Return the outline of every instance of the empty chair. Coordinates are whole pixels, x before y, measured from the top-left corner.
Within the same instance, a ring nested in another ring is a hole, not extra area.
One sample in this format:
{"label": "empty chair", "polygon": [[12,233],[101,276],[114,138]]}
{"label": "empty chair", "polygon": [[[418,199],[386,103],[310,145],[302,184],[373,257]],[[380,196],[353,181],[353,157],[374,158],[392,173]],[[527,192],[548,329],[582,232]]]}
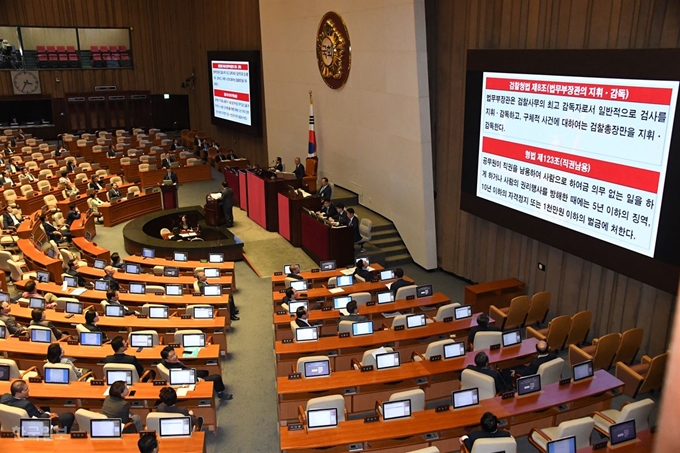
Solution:
{"label": "empty chair", "polygon": [[140,163],[138,166],[138,170],[141,172],[149,171],[149,164],[147,163]]}
{"label": "empty chair", "polygon": [[8,205],[9,204],[13,204],[15,203],[18,196],[17,195],[15,190],[13,189],[4,189],[3,194],[4,197]]}
{"label": "empty chair", "polygon": [[[45,180],[39,180],[37,183],[37,188],[39,192],[44,194],[45,193],[49,192],[51,189],[51,187],[49,182]],[[51,177],[51,175],[48,176]],[[46,170],[41,170],[44,171]]]}
{"label": "empty chair", "polygon": [[541,382],[542,386],[558,382],[561,378],[561,374],[564,367],[564,360],[558,357],[550,361],[544,363],[539,366],[537,372],[541,377]]}
{"label": "empty chair", "polygon": [[474,350],[487,349],[492,345],[501,344],[502,338],[502,332],[481,332],[477,332],[474,338]]}
{"label": "empty chair", "polygon": [[621,340],[619,347],[616,353],[615,362],[622,362],[626,364],[631,364],[633,363],[641,345],[643,339],[644,331],[642,328],[632,328],[622,333]]}
{"label": "empty chair", "polygon": [[532,429],[528,437],[529,442],[542,452],[546,452],[548,442],[559,439],[574,436],[576,437],[576,448],[581,449],[590,446],[590,440],[592,431],[595,423],[591,417],[584,417],[578,419],[565,421],[554,427],[545,428],[541,429],[537,428]]}
{"label": "empty chair", "polygon": [[589,332],[592,319],[592,311],[586,310],[572,315],[572,321],[571,328],[567,337],[566,345],[576,344],[577,345],[583,344],[586,340],[587,336]]}
{"label": "empty chair", "polygon": [[[370,349],[364,352],[362,358],[361,362],[356,361],[356,359],[352,359],[352,364],[354,368],[358,369],[362,366],[376,366],[376,360],[373,354],[380,348],[373,348],[375,349]],[[393,348],[389,347],[385,347],[385,352],[393,352]]]}
{"label": "empty chair", "polygon": [[11,259],[6,262],[10,269],[10,276],[11,280],[17,282],[32,277],[36,277],[37,273],[34,271],[29,271],[25,264],[20,264]]}
{"label": "empty chair", "polygon": [[25,370],[19,370],[18,366],[14,360],[0,357],[0,365],[5,365],[9,366],[9,381],[16,379],[23,379],[27,380],[32,377],[39,377],[39,374],[35,366],[29,368]]}
{"label": "empty chair", "polygon": [[455,302],[449,304],[443,305],[439,307],[435,316],[434,320],[438,322],[443,322],[444,319],[449,317],[453,318],[455,313],[455,308],[459,307],[460,303]]}
{"label": "empty chair", "polygon": [[580,347],[573,345],[569,345],[569,360],[571,365],[577,364],[587,360],[593,360],[593,366],[594,370],[602,369],[607,370],[611,367],[620,343],[621,334],[617,333],[611,333],[594,340],[592,345]]}
{"label": "empty chair", "polygon": [[308,356],[299,358],[297,361],[294,372],[301,373],[304,375],[305,368],[305,364],[309,362],[317,362],[325,360],[329,360],[328,356],[321,355],[317,356]]}
{"label": "empty chair", "polygon": [[147,294],[162,293],[166,292],[164,286],[158,285],[146,285],[145,290],[146,295]]}
{"label": "empty chair", "polygon": [[552,350],[558,351],[564,348],[572,323],[572,317],[567,315],[563,315],[554,318],[549,322],[548,327],[541,329],[535,329],[530,326],[526,328],[526,338],[536,338],[539,340],[545,340]]}
{"label": "empty chair", "polygon": [[29,184],[25,184],[20,187],[20,191],[22,195],[22,196],[26,197],[28,192],[33,192],[33,187]]}
{"label": "empty chair", "polygon": [[54,210],[57,209],[57,205],[58,201],[54,194],[50,194],[43,197],[43,201],[46,207],[47,206],[50,210]]}
{"label": "empty chair", "polygon": [[357,243],[361,246],[361,251],[364,251],[364,245],[371,240],[372,223],[373,222],[369,219],[364,218],[360,220],[359,231],[361,238]]}
{"label": "empty chair", "polygon": [[463,444],[461,449],[461,453],[517,453],[517,445],[516,440],[512,437],[504,437],[502,438],[485,438],[476,440],[471,451],[468,451]]}
{"label": "empty chair", "polygon": [[524,295],[522,296],[517,296],[511,300],[509,307],[503,308],[499,308],[494,305],[490,305],[489,314],[490,318],[494,319],[495,325],[499,326],[502,330],[517,328],[523,325],[529,309],[530,299]]}
{"label": "empty chair", "polygon": [[163,276],[165,267],[161,265],[157,265],[152,268],[152,271],[155,276]]}
{"label": "empty chair", "polygon": [[90,434],[91,420],[107,419],[108,417],[101,413],[96,412],[80,408],[75,413],[75,418],[78,425],[80,431],[84,431]]}
{"label": "empty chair", "polygon": [[417,351],[414,351],[412,355],[412,360],[415,361],[430,360],[430,358],[437,355],[443,357],[444,355],[444,345],[455,343],[453,339],[445,339],[443,340],[439,340],[429,343],[424,354]]}
{"label": "empty chair", "polygon": [[624,386],[623,393],[633,398],[640,394],[660,390],[663,384],[665,371],[669,353],[667,352],[654,357],[654,358],[644,355],[640,364],[630,366],[622,362],[617,362],[616,367],[616,377],[624,382]]}
{"label": "empty chair", "polygon": [[120,371],[131,371],[132,375],[132,380],[133,384],[142,380],[146,379],[150,374],[151,370],[146,370],[142,376],[140,377],[137,372],[135,366],[131,364],[115,363],[108,363],[103,365],[104,376],[106,376],[106,372],[109,370]]}
{"label": "empty chair", "polygon": [[25,262],[21,261],[21,257],[13,255],[8,251],[4,250],[0,250],[0,269],[7,273],[11,273],[11,269],[8,263],[11,260],[21,265],[25,265]]}
{"label": "empty chair", "polygon": [[[425,393],[421,388],[412,389],[398,392],[391,394],[388,401],[396,401],[409,400],[411,413],[417,412],[425,410]],[[382,401],[378,400],[376,403],[376,413],[382,415]]]}
{"label": "empty chair", "polygon": [[479,399],[482,400],[496,397],[496,385],[493,377],[483,374],[471,369],[464,369],[461,373],[461,390],[473,388],[478,388]]}
{"label": "empty chair", "polygon": [[[152,345],[157,347],[160,343],[159,338],[157,331],[153,330],[138,330],[130,333],[129,335],[138,334],[152,335]],[[142,308],[142,312],[144,315],[144,307],[151,304],[145,304]],[[128,342],[130,341],[130,337],[128,337]],[[148,315],[148,310],[147,313]]]}
{"label": "empty chair", "polygon": [[133,196],[137,196],[140,194],[140,190],[138,186],[132,186],[128,188],[127,193],[127,197],[130,198]]}
{"label": "empty chair", "polygon": [[183,414],[178,413],[164,412],[150,412],[146,418],[146,430],[160,432],[160,420],[165,419],[172,418],[176,418],[183,417]]}
{"label": "empty chair", "polygon": [[428,447],[423,448],[416,450],[411,450],[406,453],[441,453],[439,449],[435,446],[430,446]]}
{"label": "empty chair", "polygon": [[338,332],[341,333],[351,333],[352,331],[352,324],[355,322],[346,320],[343,320],[338,323]]}
{"label": "empty chair", "polygon": [[113,176],[110,178],[110,182],[113,186],[113,184],[118,184],[120,187],[123,183],[122,178],[119,176]]}
{"label": "empty chair", "polygon": [[416,295],[416,291],[417,285],[407,285],[409,286],[405,286],[398,289],[395,295],[395,300],[398,300],[405,299],[409,296],[414,296]]}
{"label": "empty chair", "polygon": [[[200,334],[204,333],[202,330],[198,329],[180,329],[182,330],[177,330],[174,334],[174,342],[182,345],[183,335]],[[206,344],[208,343],[208,339],[206,339]]]}
{"label": "empty chair", "polygon": [[14,427],[20,426],[20,420],[29,418],[27,411],[24,409],[16,407],[3,404],[0,404],[0,426],[2,429],[2,431],[9,431],[11,432]]}
{"label": "empty chair", "polygon": [[354,293],[350,294],[350,297],[357,302],[357,306],[364,306],[369,302],[371,301],[371,294],[368,292],[356,292],[358,293]]}
{"label": "empty chair", "polygon": [[299,408],[302,419],[306,421],[306,411],[317,409],[324,409],[337,408],[337,421],[342,421],[346,420],[346,414],[345,401],[343,395],[330,395],[322,397],[310,399],[306,405],[305,411],[302,410],[302,407]]}
{"label": "empty chair", "polygon": [[654,407],[654,401],[649,398],[635,402],[625,403],[620,410],[610,409],[602,411],[597,411],[593,413],[592,418],[595,424],[594,428],[605,436],[609,436],[609,428],[611,425],[634,419],[637,433],[649,429],[649,417]]}

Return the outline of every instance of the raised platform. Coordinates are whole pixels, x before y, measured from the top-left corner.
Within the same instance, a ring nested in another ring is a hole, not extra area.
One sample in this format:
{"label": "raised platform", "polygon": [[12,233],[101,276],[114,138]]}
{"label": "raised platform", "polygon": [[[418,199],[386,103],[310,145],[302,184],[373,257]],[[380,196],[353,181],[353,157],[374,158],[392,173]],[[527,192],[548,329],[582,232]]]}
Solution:
{"label": "raised platform", "polygon": [[[206,260],[209,253],[224,253],[224,261],[238,261],[243,259],[243,242],[225,227],[214,227],[206,225],[204,209],[198,205],[183,208],[163,211],[142,216],[128,223],[123,230],[125,250],[130,254],[141,254],[143,248],[151,248],[155,250],[156,257],[173,259],[173,251],[187,252],[189,260]],[[182,215],[186,215],[190,224],[200,225],[202,241],[165,241],[160,236],[160,230],[165,227],[170,229],[177,224]]]}

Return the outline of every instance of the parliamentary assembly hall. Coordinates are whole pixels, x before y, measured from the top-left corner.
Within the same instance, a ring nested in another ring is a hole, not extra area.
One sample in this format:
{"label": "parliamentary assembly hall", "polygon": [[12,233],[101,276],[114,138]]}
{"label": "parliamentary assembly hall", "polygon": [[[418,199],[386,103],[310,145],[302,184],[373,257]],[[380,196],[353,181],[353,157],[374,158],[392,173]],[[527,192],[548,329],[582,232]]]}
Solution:
{"label": "parliamentary assembly hall", "polygon": [[678,451],[680,391],[671,385],[680,368],[671,351],[680,347],[680,313],[677,309],[680,261],[680,2],[667,0],[0,0],[0,452],[373,453],[638,453]]}

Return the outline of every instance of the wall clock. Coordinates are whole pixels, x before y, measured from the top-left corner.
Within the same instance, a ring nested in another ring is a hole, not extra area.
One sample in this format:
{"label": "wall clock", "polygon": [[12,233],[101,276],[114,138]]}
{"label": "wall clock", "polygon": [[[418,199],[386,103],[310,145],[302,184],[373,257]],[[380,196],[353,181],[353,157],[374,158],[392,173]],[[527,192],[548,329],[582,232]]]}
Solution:
{"label": "wall clock", "polygon": [[14,94],[22,95],[23,94],[41,94],[41,88],[39,76],[39,71],[27,71],[11,71],[11,75]]}

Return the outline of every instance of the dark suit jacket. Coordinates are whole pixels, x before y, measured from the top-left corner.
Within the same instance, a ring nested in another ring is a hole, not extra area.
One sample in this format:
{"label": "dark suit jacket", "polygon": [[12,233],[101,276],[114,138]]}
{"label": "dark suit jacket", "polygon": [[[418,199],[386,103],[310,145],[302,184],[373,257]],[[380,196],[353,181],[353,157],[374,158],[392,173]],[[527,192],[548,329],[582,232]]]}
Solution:
{"label": "dark suit jacket", "polygon": [[296,318],[296,320],[295,321],[298,327],[312,327],[308,320],[304,320],[300,318]]}
{"label": "dark suit jacket", "polygon": [[349,218],[346,212],[346,211],[343,210],[337,217],[336,220],[340,225],[347,225],[349,221]]}
{"label": "dark suit jacket", "polygon": [[[190,416],[189,411],[187,408],[175,405],[169,406],[164,403],[160,403],[156,408],[156,412],[169,413],[180,414],[184,416]],[[192,424],[195,424],[195,417],[191,415]]]}
{"label": "dark suit jacket", "polygon": [[293,278],[297,280],[305,280],[301,275],[297,274],[294,274],[290,273],[285,276],[288,278]]}
{"label": "dark suit jacket", "polygon": [[471,451],[474,443],[476,440],[486,438],[494,438],[511,437],[511,434],[507,431],[498,430],[492,433],[481,430],[478,431],[474,431],[470,433],[468,439],[465,440],[464,443],[469,452]]}
{"label": "dark suit jacket", "polygon": [[89,188],[93,189],[97,191],[101,190],[103,187],[100,183],[90,182],[89,184]]}
{"label": "dark suit jacket", "polygon": [[495,383],[496,393],[504,392],[506,388],[506,384],[505,380],[498,371],[493,370],[486,368],[481,368],[474,365],[469,365],[465,368],[468,369],[473,370],[491,377],[493,378]]}
{"label": "dark suit jacket", "polygon": [[163,178],[163,180],[170,180],[175,184],[179,183],[178,182],[178,178],[176,174],[177,173],[172,172],[171,171],[169,175],[166,173]]}
{"label": "dark suit jacket", "polygon": [[101,332],[102,343],[108,339],[105,333],[97,326],[93,324],[86,323],[82,325],[91,332]]}
{"label": "dark suit jacket", "polygon": [[301,179],[304,177],[305,173],[305,168],[303,164],[301,163],[295,166],[294,173],[297,179]]}
{"label": "dark suit jacket", "polygon": [[102,413],[109,418],[121,418],[123,423],[124,424],[130,421],[130,403],[123,398],[113,397],[109,395],[105,399],[102,409]]}
{"label": "dark suit jacket", "polygon": [[334,205],[332,203],[327,207],[323,207],[321,208],[321,212],[325,214],[327,218],[331,218],[334,219],[338,218],[338,215],[337,210]]}
{"label": "dark suit jacket", "polygon": [[328,185],[321,187],[318,191],[318,196],[323,199],[326,198],[331,199],[332,197],[332,189],[329,183]]}
{"label": "dark suit jacket", "polygon": [[107,274],[103,278],[103,280],[105,280],[109,282],[109,288],[112,290],[118,291],[120,289],[120,285],[114,277]]}
{"label": "dark suit jacket", "polygon": [[390,290],[395,293],[395,297],[398,289],[403,287],[412,285],[412,283],[410,283],[402,278],[401,278],[392,283],[390,287]]}
{"label": "dark suit jacket", "polygon": [[70,227],[72,223],[76,220],[80,218],[80,212],[78,211],[69,211],[67,215],[65,220],[66,224]]}
{"label": "dark suit jacket", "polygon": [[51,329],[53,333],[57,340],[61,338],[62,334],[62,332],[53,325],[52,322],[48,321],[43,321],[39,322],[31,321],[30,325],[35,325],[45,327]]}
{"label": "dark suit jacket", "polygon": [[532,375],[537,373],[539,367],[543,364],[553,360],[557,357],[557,353],[551,352],[543,356],[540,356],[528,365],[524,365],[516,367],[515,372],[521,376],[527,376]]}
{"label": "dark suit jacket", "polygon": [[134,365],[140,377],[144,372],[144,368],[137,358],[123,353],[124,354],[113,354],[106,357],[104,363],[109,363],[130,364]]}
{"label": "dark suit jacket", "polygon": [[42,225],[45,230],[46,234],[49,238],[51,240],[58,240],[61,235],[60,233],[56,227],[50,223],[46,221]]}
{"label": "dark suit jacket", "polygon": [[121,196],[121,192],[118,190],[111,189],[109,192],[109,199],[118,198],[122,197]]}
{"label": "dark suit jacket", "polygon": [[354,242],[357,242],[361,240],[361,236],[359,230],[359,218],[355,216],[351,219],[348,218],[348,221],[347,226],[353,228],[354,232]]}
{"label": "dark suit jacket", "polygon": [[220,192],[222,196],[220,201],[223,205],[223,208],[231,209],[233,207],[233,203],[234,193],[233,189],[229,187],[223,187]]}
{"label": "dark suit jacket", "polygon": [[373,279],[373,275],[371,272],[364,268],[358,269],[360,268],[355,268],[353,275],[358,275],[362,277],[365,281],[369,282]]}
{"label": "dark suit jacket", "polygon": [[362,322],[368,321],[367,317],[362,315],[350,314],[352,315],[342,316],[340,317],[340,321]]}
{"label": "dark suit jacket", "polygon": [[0,320],[4,322],[7,329],[9,335],[13,335],[26,329],[17,323],[15,317],[10,315],[0,315]]}
{"label": "dark suit jacket", "polygon": [[283,164],[277,164],[274,166],[274,170],[277,171],[283,171]]}
{"label": "dark suit jacket", "polygon": [[33,403],[26,399],[20,399],[16,398],[9,393],[6,393],[0,397],[0,404],[4,404],[10,406],[26,410],[29,417],[44,418],[49,418],[49,415],[43,412],[36,407]]}
{"label": "dark suit jacket", "polygon": [[65,273],[72,276],[76,278],[78,286],[85,286],[86,282],[84,278],[79,274],[77,270],[73,269],[69,269],[64,272]]}
{"label": "dark suit jacket", "polygon": [[14,219],[10,213],[6,212],[3,216],[3,225],[7,228],[11,226],[17,226],[21,223],[20,222],[15,225],[14,223]]}
{"label": "dark suit jacket", "polygon": [[171,166],[171,159],[165,158],[161,160],[161,167],[166,168],[172,167]]}
{"label": "dark suit jacket", "polygon": [[107,152],[107,156],[110,157],[115,157],[116,155],[116,150],[114,149],[109,149]]}

